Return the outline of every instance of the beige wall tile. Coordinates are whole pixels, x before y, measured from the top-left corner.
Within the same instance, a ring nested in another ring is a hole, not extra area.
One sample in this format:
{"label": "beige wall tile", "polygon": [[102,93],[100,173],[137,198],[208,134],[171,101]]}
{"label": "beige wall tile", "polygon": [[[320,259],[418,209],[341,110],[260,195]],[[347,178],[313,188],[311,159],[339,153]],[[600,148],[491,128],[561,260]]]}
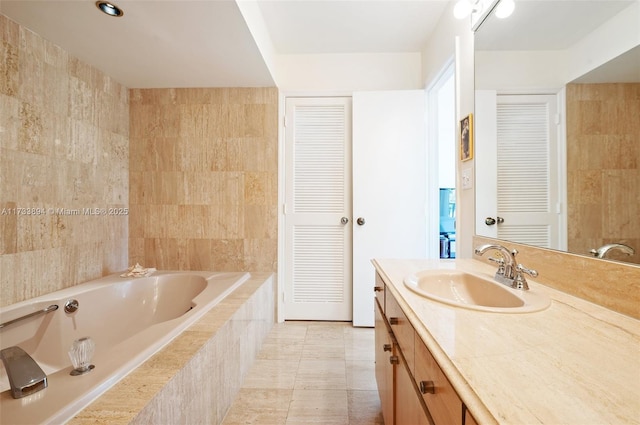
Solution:
{"label": "beige wall tile", "polygon": [[567,86],[567,115],[568,245],[568,249],[572,252],[587,254],[590,249],[614,242],[627,244],[635,248],[636,254],[632,256],[611,253],[617,259],[640,264],[640,246],[636,243],[640,235],[640,223],[637,219],[640,201],[640,149],[638,138],[640,107],[640,84],[617,84],[571,84]]}
{"label": "beige wall tile", "polygon": [[135,89],[130,91],[130,200],[131,204],[130,235],[137,242],[129,244],[131,258],[143,258],[146,266],[171,269],[246,270],[276,271],[277,245],[277,88],[221,88],[217,89]]}
{"label": "beige wall tile", "polygon": [[[0,125],[3,130],[0,134],[0,206],[14,208],[22,213],[1,216],[0,259],[2,282],[0,293],[0,305],[7,305],[99,277],[127,267],[128,216],[86,215],[82,209],[126,207],[128,203],[129,121],[128,92],[120,84],[27,29],[0,14]],[[37,214],[25,214],[28,208],[41,208]]]}

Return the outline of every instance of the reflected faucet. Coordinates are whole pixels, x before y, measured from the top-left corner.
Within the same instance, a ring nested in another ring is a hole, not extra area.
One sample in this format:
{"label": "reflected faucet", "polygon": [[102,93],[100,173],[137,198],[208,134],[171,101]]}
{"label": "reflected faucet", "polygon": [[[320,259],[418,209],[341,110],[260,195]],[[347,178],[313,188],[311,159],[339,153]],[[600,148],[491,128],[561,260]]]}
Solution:
{"label": "reflected faucet", "polygon": [[614,243],[610,244],[606,244],[596,249],[591,249],[590,252],[592,254],[597,258],[605,258],[606,254],[611,250],[617,249],[628,255],[632,255],[636,252],[633,248],[627,245],[618,243]]}
{"label": "reflected faucet", "polygon": [[510,250],[502,245],[494,244],[486,244],[475,248],[475,254],[482,255],[489,250],[497,250],[502,254],[502,258],[490,258],[488,259],[498,264],[498,269],[494,277],[495,281],[515,289],[528,290],[529,288],[524,274],[534,277],[539,276],[536,270],[525,268],[522,264],[518,264],[516,260],[516,256],[518,252],[516,249]]}

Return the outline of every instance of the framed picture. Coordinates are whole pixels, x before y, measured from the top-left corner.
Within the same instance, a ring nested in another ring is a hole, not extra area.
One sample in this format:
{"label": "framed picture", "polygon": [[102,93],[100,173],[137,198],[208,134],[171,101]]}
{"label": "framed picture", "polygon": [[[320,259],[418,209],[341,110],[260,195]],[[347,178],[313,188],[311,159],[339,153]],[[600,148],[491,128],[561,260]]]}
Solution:
{"label": "framed picture", "polygon": [[460,122],[460,144],[461,160],[464,161],[471,160],[473,157],[474,142],[473,133],[473,116],[474,115],[470,114],[464,118]]}

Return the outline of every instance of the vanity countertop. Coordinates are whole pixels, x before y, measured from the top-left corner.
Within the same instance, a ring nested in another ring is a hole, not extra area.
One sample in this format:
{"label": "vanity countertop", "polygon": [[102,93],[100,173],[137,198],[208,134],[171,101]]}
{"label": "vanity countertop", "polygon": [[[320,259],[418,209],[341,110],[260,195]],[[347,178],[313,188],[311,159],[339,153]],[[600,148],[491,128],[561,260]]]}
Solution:
{"label": "vanity countertop", "polygon": [[640,423],[640,321],[529,280],[531,290],[546,293],[552,300],[551,306],[542,312],[510,314],[476,311],[450,306],[419,296],[403,285],[404,277],[422,270],[440,268],[462,270],[492,278],[496,268],[474,259],[440,260],[399,260],[375,259],[374,265],[416,330],[478,423],[485,424],[578,424],[583,425]]}

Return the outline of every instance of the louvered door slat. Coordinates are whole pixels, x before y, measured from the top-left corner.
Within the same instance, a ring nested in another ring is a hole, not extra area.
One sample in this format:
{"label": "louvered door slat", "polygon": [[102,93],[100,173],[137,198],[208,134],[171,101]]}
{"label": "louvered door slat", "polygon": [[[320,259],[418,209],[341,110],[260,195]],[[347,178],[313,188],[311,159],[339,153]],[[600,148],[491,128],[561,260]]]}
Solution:
{"label": "louvered door slat", "polygon": [[345,168],[344,142],[345,138],[344,105],[305,105],[296,107],[295,113],[294,170],[294,189],[293,208],[296,213],[343,213],[345,197],[344,190]]}

